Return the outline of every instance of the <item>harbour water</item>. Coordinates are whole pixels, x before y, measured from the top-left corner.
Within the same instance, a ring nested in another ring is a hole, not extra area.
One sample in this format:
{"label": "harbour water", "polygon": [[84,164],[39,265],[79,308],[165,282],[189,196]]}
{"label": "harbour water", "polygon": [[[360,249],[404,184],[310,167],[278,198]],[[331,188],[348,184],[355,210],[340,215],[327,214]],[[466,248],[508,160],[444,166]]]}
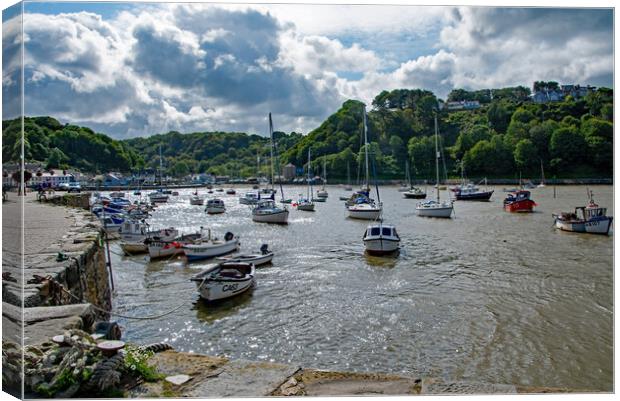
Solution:
{"label": "harbour water", "polygon": [[[118,317],[126,339],[142,343],[168,341],[178,350],[252,360],[301,364],[305,367],[335,370],[387,372],[509,384],[558,387],[602,391],[613,391],[613,229],[609,237],[560,232],[552,228],[552,212],[571,210],[587,201],[585,186],[559,186],[553,199],[553,187],[532,189],[532,198],[539,204],[534,214],[512,214],[502,211],[503,188],[497,186],[490,202],[455,202],[455,218],[448,220],[422,218],[415,215],[415,200],[405,200],[395,187],[381,187],[385,221],[396,225],[402,240],[398,257],[365,257],[361,238],[368,222],[348,219],[339,196],[349,194],[339,187],[328,186],[329,198],[326,203],[317,203],[315,213],[291,210],[287,227],[252,222],[249,206],[238,204],[238,196],[249,188],[237,188],[237,196],[214,192],[226,202],[227,212],[222,215],[206,215],[203,207],[189,205],[190,190],[185,190],[155,210],[149,222],[153,228],[173,226],[188,234],[203,226],[222,238],[228,230],[241,237],[241,251],[255,253],[264,242],[276,253],[272,265],[256,268],[257,287],[250,293],[213,306],[201,302],[189,277],[210,262],[187,264],[183,257],[151,262],[144,256],[123,256],[118,243],[112,243],[115,285],[114,312],[134,316],[156,315],[180,306],[174,313],[157,320],[130,320]],[[596,201],[613,215],[613,186],[592,186]],[[296,199],[306,188],[285,186],[285,197]]]}

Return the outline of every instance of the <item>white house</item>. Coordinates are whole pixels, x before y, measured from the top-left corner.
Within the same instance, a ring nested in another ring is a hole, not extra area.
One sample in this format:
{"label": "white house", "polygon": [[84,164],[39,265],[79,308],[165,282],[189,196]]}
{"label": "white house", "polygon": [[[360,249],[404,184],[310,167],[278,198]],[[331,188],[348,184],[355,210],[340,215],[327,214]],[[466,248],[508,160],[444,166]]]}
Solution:
{"label": "white house", "polygon": [[74,182],[76,177],[72,174],[66,171],[54,169],[54,170],[42,172],[38,173],[34,173],[31,179],[27,184],[36,185],[43,183],[47,183],[52,187],[58,187],[60,184],[65,183]]}

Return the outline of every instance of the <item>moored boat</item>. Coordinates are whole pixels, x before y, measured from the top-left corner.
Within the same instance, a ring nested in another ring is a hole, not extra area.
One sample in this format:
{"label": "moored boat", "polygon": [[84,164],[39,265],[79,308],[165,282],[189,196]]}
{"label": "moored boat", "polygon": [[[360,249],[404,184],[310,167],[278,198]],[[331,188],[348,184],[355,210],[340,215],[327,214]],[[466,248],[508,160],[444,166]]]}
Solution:
{"label": "moored boat", "polygon": [[279,224],[287,224],[289,212],[286,206],[278,207],[273,200],[261,200],[252,211],[252,220],[256,222],[270,223]]}
{"label": "moored boat", "polygon": [[511,212],[532,212],[534,207],[538,205],[534,201],[530,199],[531,194],[530,191],[520,190],[513,193],[510,193],[504,200],[503,204],[506,211]]}
{"label": "moored boat", "polygon": [[204,203],[204,198],[203,198],[196,194],[195,194],[191,196],[190,201],[190,205],[198,205],[202,206]]}
{"label": "moored boat", "polygon": [[269,263],[272,261],[274,255],[272,251],[269,250],[267,244],[263,244],[260,249],[261,253],[259,254],[234,254],[221,257],[217,257],[216,260],[225,262],[246,263],[251,263],[256,266],[258,266]]}
{"label": "moored boat", "polygon": [[248,263],[239,263],[226,262],[211,265],[201,272],[193,276],[190,280],[196,283],[197,290],[201,298],[207,301],[215,301],[232,297],[240,294],[252,288],[255,284],[255,265]]}
{"label": "moored boat", "polygon": [[368,226],[364,234],[363,239],[366,251],[370,254],[381,255],[393,252],[399,249],[400,239],[397,233],[395,226],[381,223],[370,225]]}
{"label": "moored boat", "polygon": [[147,246],[149,255],[151,259],[166,257],[170,257],[174,255],[179,255],[184,253],[183,246],[189,244],[199,241],[202,236],[201,232],[192,234],[186,234],[176,238],[171,241],[164,241],[154,238],[148,238],[144,241]]}
{"label": "moored boat", "polygon": [[124,241],[120,243],[121,248],[126,255],[131,256],[137,254],[146,253],[149,249],[143,240],[141,241]]}
{"label": "moored boat", "polygon": [[226,190],[226,194],[231,195],[235,195],[236,193],[235,189],[230,188]]}
{"label": "moored boat", "polygon": [[555,228],[564,231],[583,233],[598,234],[608,235],[610,230],[613,218],[612,216],[607,216],[607,209],[599,206],[593,201],[592,192],[590,192],[588,205],[575,208],[574,213],[570,212],[567,213],[553,214],[555,221]]}
{"label": "moored boat", "polygon": [[456,200],[466,200],[485,201],[489,201],[495,190],[481,190],[473,184],[467,184],[469,185],[462,186],[458,188],[454,191],[455,193]]}
{"label": "moored boat", "polygon": [[148,237],[155,237],[160,240],[165,241],[170,241],[178,236],[178,230],[172,227],[165,228],[157,230],[150,230],[148,223],[134,220],[126,220],[119,229],[120,239],[124,241],[131,242],[143,241]]}
{"label": "moored boat", "polygon": [[221,199],[217,198],[213,199],[209,199],[206,206],[205,211],[209,214],[220,214],[225,212],[226,208],[224,203]]}
{"label": "moored boat", "polygon": [[239,197],[239,202],[240,204],[253,205],[257,204],[260,199],[260,197],[258,193],[254,192],[249,192],[244,194],[244,195]]}
{"label": "moored boat", "polygon": [[211,237],[211,232],[209,229],[207,237],[203,237],[200,241],[192,244],[187,244],[182,246],[184,252],[188,260],[191,261],[212,258],[233,252],[239,248],[239,238],[230,232],[226,233],[223,240]]}
{"label": "moored boat", "polygon": [[404,198],[409,199],[425,199],[427,195],[426,192],[421,190],[420,188],[413,186],[403,193]]}

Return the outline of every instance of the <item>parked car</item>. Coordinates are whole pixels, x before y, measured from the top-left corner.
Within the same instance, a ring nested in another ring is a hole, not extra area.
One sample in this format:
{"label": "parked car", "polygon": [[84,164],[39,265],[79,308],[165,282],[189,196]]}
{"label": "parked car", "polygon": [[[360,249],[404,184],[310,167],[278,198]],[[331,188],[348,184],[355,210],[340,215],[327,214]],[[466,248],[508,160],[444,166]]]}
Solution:
{"label": "parked car", "polygon": [[72,183],[68,183],[68,187],[67,191],[70,193],[73,192],[77,192],[77,193],[81,192],[81,187],[80,183],[76,182],[70,182]]}

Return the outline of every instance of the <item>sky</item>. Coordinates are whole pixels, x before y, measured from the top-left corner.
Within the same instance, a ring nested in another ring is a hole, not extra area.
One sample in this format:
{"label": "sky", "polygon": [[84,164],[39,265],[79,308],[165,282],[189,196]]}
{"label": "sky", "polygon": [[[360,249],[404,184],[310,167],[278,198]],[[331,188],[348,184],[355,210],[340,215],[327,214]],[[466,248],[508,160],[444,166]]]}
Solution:
{"label": "sky", "polygon": [[[267,113],[272,112],[275,130],[306,133],[317,127],[347,99],[358,99],[369,105],[380,91],[401,88],[427,89],[444,99],[453,88],[478,89],[523,85],[530,87],[535,79],[609,87],[613,86],[613,13],[612,9],[560,8],[510,8],[455,6],[321,5],[263,4],[26,2],[23,7],[25,116],[50,115],[64,122],[86,126],[120,139],[166,132],[233,131],[264,135],[268,133]],[[20,50],[20,14],[10,10],[3,11],[3,119],[19,116]]]}

